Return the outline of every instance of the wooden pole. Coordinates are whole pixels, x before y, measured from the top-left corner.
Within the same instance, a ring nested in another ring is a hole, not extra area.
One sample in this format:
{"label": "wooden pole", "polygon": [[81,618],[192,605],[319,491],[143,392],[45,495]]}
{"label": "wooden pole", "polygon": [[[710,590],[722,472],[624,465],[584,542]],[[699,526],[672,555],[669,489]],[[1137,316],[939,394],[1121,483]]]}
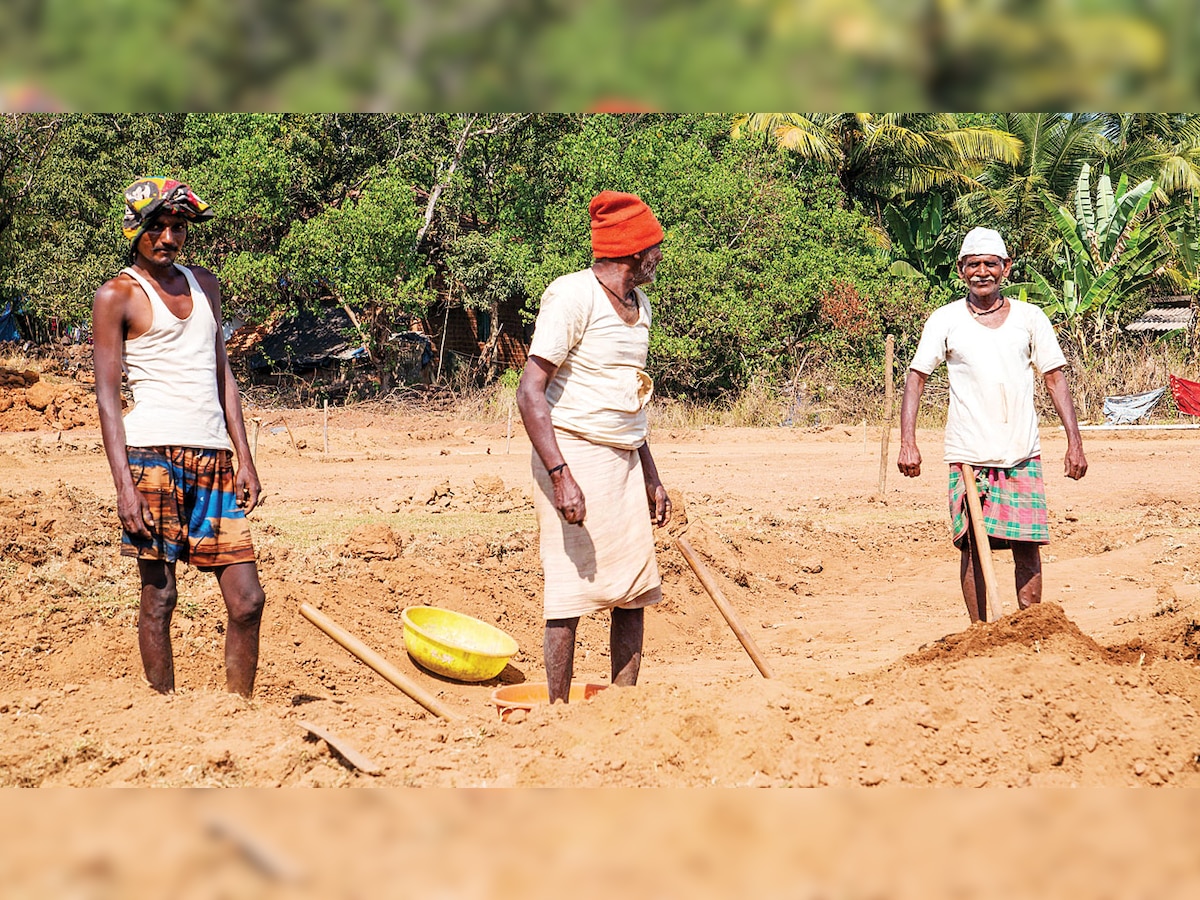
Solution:
{"label": "wooden pole", "polygon": [[991,553],[990,544],[984,521],[981,503],[976,485],[974,468],[964,462],[961,466],[974,540],[975,552],[979,559],[984,577],[987,595],[986,604],[990,620],[995,621],[1004,615]]}
{"label": "wooden pole", "polygon": [[331,638],[429,711],[448,721],[453,721],[461,718],[446,707],[435,697],[402,673],[393,665],[352,634],[339,626],[321,612],[308,604],[301,604],[300,611],[302,615]]}
{"label": "wooden pole", "polygon": [[889,334],[886,339],[885,360],[885,387],[884,420],[881,438],[881,452],[879,472],[879,496],[881,500],[886,500],[886,482],[888,466],[888,447],[892,422],[894,402],[894,380],[893,365],[895,340],[894,335]]}
{"label": "wooden pole", "polygon": [[280,420],[284,426],[289,436],[289,440],[294,450],[299,451],[299,450],[286,418],[281,417]]}
{"label": "wooden pole", "polygon": [[508,410],[508,416],[505,451],[505,455],[509,454],[512,430],[513,410],[513,405],[514,401],[510,399]]}
{"label": "wooden pole", "polygon": [[323,453],[326,457],[328,454],[328,400],[326,397],[323,402],[323,408],[324,412],[323,417]]}
{"label": "wooden pole", "polygon": [[257,444],[261,420],[260,418],[256,417],[252,420],[254,426],[251,447],[251,453],[252,459],[257,465]]}
{"label": "wooden pole", "polygon": [[726,599],[707,568],[684,537],[679,535],[674,542],[727,622],[763,677],[773,679],[773,674],[758,648]]}
{"label": "wooden pole", "polygon": [[440,342],[438,367],[436,380],[440,382],[441,377],[445,346],[447,341],[448,318],[450,309],[449,300],[447,300],[442,334]]}

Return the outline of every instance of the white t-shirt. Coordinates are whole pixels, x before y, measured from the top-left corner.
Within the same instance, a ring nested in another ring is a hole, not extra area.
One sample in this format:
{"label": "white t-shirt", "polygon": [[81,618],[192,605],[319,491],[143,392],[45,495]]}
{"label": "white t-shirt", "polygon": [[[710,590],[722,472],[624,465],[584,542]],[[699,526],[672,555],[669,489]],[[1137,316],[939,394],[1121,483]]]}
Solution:
{"label": "white t-shirt", "polygon": [[980,324],[968,311],[966,297],[935,310],[925,324],[919,344],[910,368],[929,376],[943,360],[947,364],[950,392],[949,410],[945,432],[945,462],[1009,468],[1041,453],[1034,396],[1034,371],[1044,374],[1067,364],[1046,313],[1033,304],[1010,299],[1011,308],[1004,323],[996,329]]}
{"label": "white t-shirt", "polygon": [[625,323],[617,313],[590,268],[555,279],[543,294],[528,355],[539,357],[558,367],[546,391],[553,426],[593,442],[628,450],[638,449],[647,439],[648,427],[645,409],[652,391],[652,381],[644,370],[648,352],[651,312],[647,296],[638,288],[639,318],[632,326]]}

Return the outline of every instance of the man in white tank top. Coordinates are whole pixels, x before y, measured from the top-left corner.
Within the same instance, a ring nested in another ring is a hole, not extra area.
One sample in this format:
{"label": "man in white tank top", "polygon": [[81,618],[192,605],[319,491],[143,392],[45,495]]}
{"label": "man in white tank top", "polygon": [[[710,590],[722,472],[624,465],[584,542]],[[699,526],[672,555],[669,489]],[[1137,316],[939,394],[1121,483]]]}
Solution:
{"label": "man in white tank top", "polygon": [[[153,689],[165,693],[175,689],[170,623],[177,600],[176,565],[179,559],[216,576],[228,613],[225,653],[227,689],[250,697],[257,669],[260,626],[264,601],[246,516],[258,504],[261,489],[246,435],[239,391],[226,356],[221,326],[221,294],[216,276],[205,268],[176,265],[191,223],[211,218],[211,208],[182,183],[158,177],[140,179],[125,189],[125,235],[130,241],[130,266],[98,289],[92,306],[96,396],[104,445],[117,493],[117,510],[123,531],[121,555],[137,558],[141,583],[138,640],[146,677]],[[123,369],[135,402],[128,415],[122,415],[121,386]]]}

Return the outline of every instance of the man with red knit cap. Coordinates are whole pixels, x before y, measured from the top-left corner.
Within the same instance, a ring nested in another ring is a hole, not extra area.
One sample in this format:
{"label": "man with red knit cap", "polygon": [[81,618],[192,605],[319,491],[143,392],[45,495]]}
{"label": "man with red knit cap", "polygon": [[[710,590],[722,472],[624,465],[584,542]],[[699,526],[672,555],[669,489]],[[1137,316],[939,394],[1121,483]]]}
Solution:
{"label": "man with red knit cap", "polygon": [[649,449],[646,409],[654,385],[645,370],[651,319],[649,300],[639,286],[654,281],[664,231],[648,205],[635,195],[604,190],[589,202],[593,266],[558,278],[545,290],[516,400],[533,447],[532,464],[544,576],[545,660],[550,702],[569,699],[577,624],[583,614],[611,609],[610,652],[613,685],[636,685],[642,654],[645,607],[661,601],[661,579],[656,565],[652,525],[665,526],[671,506]]}

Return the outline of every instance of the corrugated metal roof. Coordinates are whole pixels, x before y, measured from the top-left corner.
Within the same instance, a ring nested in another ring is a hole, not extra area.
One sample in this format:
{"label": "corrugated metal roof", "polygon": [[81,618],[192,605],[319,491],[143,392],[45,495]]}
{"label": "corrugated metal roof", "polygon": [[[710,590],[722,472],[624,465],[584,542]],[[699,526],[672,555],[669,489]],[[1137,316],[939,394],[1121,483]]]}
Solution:
{"label": "corrugated metal roof", "polygon": [[1129,323],[1125,329],[1129,331],[1144,331],[1167,332],[1191,327],[1194,319],[1194,313],[1190,306],[1185,306],[1172,304],[1152,307],[1135,320]]}

